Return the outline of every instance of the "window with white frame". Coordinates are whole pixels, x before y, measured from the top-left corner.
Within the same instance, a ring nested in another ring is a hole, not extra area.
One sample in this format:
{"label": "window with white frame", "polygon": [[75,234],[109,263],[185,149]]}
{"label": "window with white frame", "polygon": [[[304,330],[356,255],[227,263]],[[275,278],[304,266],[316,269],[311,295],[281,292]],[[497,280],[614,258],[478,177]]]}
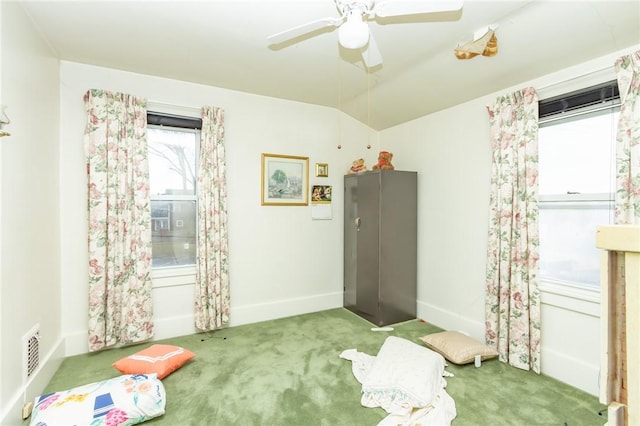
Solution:
{"label": "window with white frame", "polygon": [[197,183],[196,179],[197,157],[199,147],[201,120],[153,113],[148,113],[148,126],[147,131],[148,141],[150,185],[151,196],[152,264],[153,268],[185,267],[195,265],[197,253]]}
{"label": "window with white frame", "polygon": [[619,112],[619,98],[616,82],[610,82],[571,93],[540,101],[539,154],[539,178],[540,280],[545,282],[598,291],[600,279],[600,252],[595,246],[596,226],[613,223],[614,215],[616,129]]}

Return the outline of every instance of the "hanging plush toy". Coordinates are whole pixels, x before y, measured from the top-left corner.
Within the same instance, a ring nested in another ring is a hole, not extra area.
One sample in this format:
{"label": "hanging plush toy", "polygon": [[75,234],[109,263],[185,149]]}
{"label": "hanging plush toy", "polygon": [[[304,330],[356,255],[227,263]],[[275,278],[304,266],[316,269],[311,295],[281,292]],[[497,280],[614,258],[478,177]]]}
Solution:
{"label": "hanging plush toy", "polygon": [[394,166],[391,162],[393,157],[393,153],[386,151],[380,151],[378,158],[378,163],[371,168],[374,170],[380,169],[385,170],[394,170]]}
{"label": "hanging plush toy", "polygon": [[497,55],[498,51],[498,44],[495,32],[497,25],[492,25],[475,32],[473,40],[459,44],[454,50],[455,56],[459,59],[470,59],[479,55],[489,57]]}

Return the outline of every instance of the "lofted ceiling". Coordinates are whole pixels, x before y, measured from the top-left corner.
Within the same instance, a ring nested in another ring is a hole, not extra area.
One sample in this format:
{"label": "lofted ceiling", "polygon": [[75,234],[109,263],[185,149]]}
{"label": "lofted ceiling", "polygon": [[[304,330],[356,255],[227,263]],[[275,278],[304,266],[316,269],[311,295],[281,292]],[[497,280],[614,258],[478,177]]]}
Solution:
{"label": "lofted ceiling", "polygon": [[[41,1],[19,0],[23,8],[60,59],[175,79],[336,108],[377,130],[381,130],[573,65],[640,43],[640,1],[622,1],[488,1],[466,0],[460,12],[378,19],[368,24],[383,57],[383,65],[366,71],[359,52],[339,47],[337,30],[320,30],[276,46],[267,46],[267,36],[320,18],[340,16],[333,0],[223,0],[179,1]],[[497,23],[498,56],[458,60],[452,52],[458,43],[470,40],[479,28]]]}

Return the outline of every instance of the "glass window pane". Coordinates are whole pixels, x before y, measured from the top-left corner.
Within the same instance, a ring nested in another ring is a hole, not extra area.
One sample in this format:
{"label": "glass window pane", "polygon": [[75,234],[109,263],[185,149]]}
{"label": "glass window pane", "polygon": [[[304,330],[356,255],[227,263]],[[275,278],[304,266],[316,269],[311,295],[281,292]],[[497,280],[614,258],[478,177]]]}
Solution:
{"label": "glass window pane", "polygon": [[611,113],[611,111],[604,111],[598,115],[590,114],[583,118],[561,121],[539,127],[539,194],[565,194],[569,192],[590,193],[609,193],[614,192],[615,182],[615,132],[619,113]]}
{"label": "glass window pane", "polygon": [[149,154],[150,180],[151,195],[195,195],[196,150],[196,133],[187,131],[171,130],[152,128],[148,128]]}
{"label": "glass window pane", "polygon": [[195,201],[165,201],[151,200],[152,230],[152,267],[161,267],[194,265],[196,261],[196,242],[197,214]]}
{"label": "glass window pane", "polygon": [[612,223],[612,203],[604,202],[599,203],[589,203],[586,208],[568,204],[550,207],[542,205],[539,211],[540,264],[540,278],[563,281],[581,285],[599,287],[600,250],[595,247],[596,227]]}

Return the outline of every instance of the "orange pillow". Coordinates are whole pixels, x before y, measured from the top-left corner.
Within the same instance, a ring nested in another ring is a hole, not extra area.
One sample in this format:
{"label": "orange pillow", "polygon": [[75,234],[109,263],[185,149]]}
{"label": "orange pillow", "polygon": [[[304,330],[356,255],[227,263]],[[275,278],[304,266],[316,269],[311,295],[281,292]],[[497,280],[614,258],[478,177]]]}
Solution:
{"label": "orange pillow", "polygon": [[162,379],[181,367],[185,363],[195,357],[195,354],[181,347],[172,345],[154,344],[146,349],[116,361],[113,366],[124,374],[147,374],[156,373],[159,380]]}

